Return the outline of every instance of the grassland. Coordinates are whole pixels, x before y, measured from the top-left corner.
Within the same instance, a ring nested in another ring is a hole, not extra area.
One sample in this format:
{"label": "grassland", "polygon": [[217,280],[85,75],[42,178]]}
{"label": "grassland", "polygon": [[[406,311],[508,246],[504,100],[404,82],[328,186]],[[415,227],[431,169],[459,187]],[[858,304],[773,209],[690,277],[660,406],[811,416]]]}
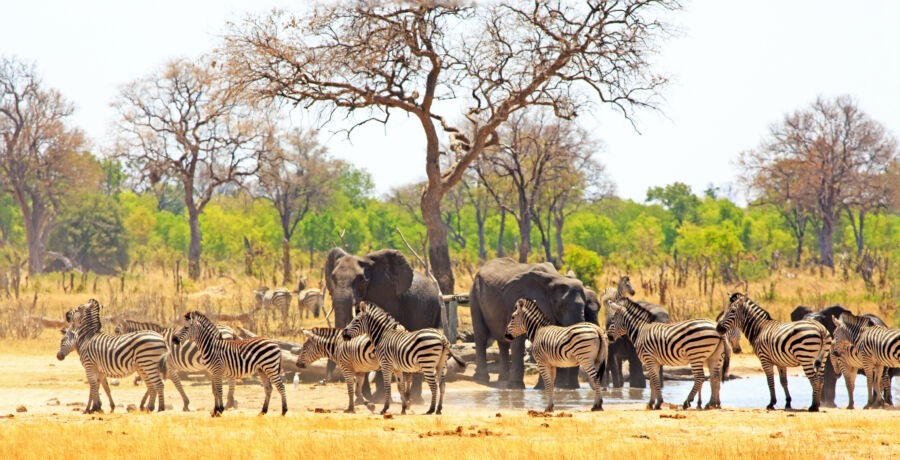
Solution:
{"label": "grassland", "polygon": [[[288,388],[289,416],[276,416],[280,407],[276,399],[268,416],[256,417],[263,391],[255,385],[240,386],[237,392],[240,408],[214,420],[207,415],[212,402],[207,383],[187,386],[193,412],[125,413],[125,405],[137,403],[144,389],[123,378],[112,390],[118,406],[116,413],[88,416],[80,413],[87,395],[83,371],[75,355],[60,363],[55,359],[60,333],[48,328],[34,337],[26,339],[0,338],[0,458],[172,458],[176,456],[230,458],[302,457],[437,458],[596,458],[604,455],[619,458],[722,458],[738,456],[774,458],[900,458],[900,412],[827,409],[821,413],[729,409],[705,412],[668,410],[647,413],[640,404],[607,404],[603,414],[579,411],[548,418],[489,407],[446,407],[443,416],[397,415],[387,419],[362,409],[356,414],[338,413],[347,399],[343,384],[317,386],[306,384]],[[53,317],[91,297],[100,299],[109,315],[133,310],[159,321],[171,321],[188,308],[236,314],[253,308],[251,289],[260,283],[255,280],[220,278],[199,281],[176,294],[171,279],[159,273],[138,273],[127,276],[123,290],[118,278],[77,283],[73,292],[62,292],[61,282],[50,276],[32,279],[16,307],[26,312]],[[867,293],[860,282],[826,274],[781,272],[745,288],[778,318],[786,319],[797,303],[818,307],[840,302],[854,311],[875,312],[896,325],[893,306],[875,293]],[[666,304],[674,318],[714,315],[734,286],[717,286],[703,294],[695,279],[668,291]],[[631,274],[639,298],[659,302],[655,274]],[[298,335],[264,314],[250,326],[271,335],[298,340]],[[737,361],[746,373],[758,372],[755,358],[747,356]],[[170,382],[166,385],[167,403],[180,409],[181,401]],[[291,327],[325,324],[321,318],[298,321]],[[459,277],[458,292],[467,290],[472,278]],[[469,325],[468,309],[460,309],[461,329]],[[471,388],[472,382],[450,382],[450,389]],[[15,412],[18,405],[26,405],[27,413]],[[617,276],[611,272],[601,285]]]}

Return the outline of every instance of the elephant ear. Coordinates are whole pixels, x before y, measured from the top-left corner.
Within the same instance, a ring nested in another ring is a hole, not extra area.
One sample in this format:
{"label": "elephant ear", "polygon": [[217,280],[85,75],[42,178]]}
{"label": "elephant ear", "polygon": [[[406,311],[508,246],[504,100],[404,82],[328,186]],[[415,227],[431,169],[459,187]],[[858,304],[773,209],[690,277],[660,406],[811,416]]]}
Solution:
{"label": "elephant ear", "polygon": [[556,324],[560,322],[553,310],[553,287],[554,275],[543,271],[536,271],[532,270],[515,276],[506,283],[502,290],[502,297],[504,302],[508,302],[510,306],[514,306],[518,299],[525,298],[533,299],[536,303],[541,311],[551,322]]}
{"label": "elephant ear", "polygon": [[332,273],[339,259],[348,255],[345,251],[339,248],[335,247],[327,254],[324,270],[324,276],[327,290],[333,297],[334,291],[334,282]]}
{"label": "elephant ear", "polygon": [[400,251],[393,249],[384,249],[370,253],[367,257],[374,262],[374,266],[371,272],[370,291],[374,285],[378,290],[387,291],[386,286],[391,286],[393,295],[398,296],[409,290],[412,283],[413,275],[413,271],[409,263]]}

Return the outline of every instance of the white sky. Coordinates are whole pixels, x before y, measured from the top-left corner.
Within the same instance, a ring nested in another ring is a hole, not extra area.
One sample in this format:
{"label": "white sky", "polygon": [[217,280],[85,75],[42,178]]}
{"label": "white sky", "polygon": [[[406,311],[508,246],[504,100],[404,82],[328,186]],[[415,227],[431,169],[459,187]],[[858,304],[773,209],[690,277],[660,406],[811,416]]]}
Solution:
{"label": "white sky", "polygon": [[[756,145],[770,123],[820,96],[855,95],[864,110],[896,133],[900,126],[900,1],[760,1],[686,0],[685,9],[671,17],[681,32],[662,46],[658,68],[673,79],[664,92],[663,113],[644,112],[638,115],[639,134],[616,113],[601,109],[580,121],[607,145],[599,157],[614,178],[621,196],[643,201],[648,187],[680,181],[690,184],[698,194],[709,184],[725,185],[735,178],[734,160],[741,151]],[[47,84],[59,89],[77,105],[76,121],[102,148],[115,112],[109,106],[121,84],[145,75],[170,57],[199,55],[215,46],[227,20],[238,20],[246,12],[301,5],[305,2],[234,0],[157,0],[152,2],[108,1],[32,0],[5,2],[0,11],[0,53],[35,61]],[[424,179],[424,140],[415,121],[395,115],[387,128],[375,124],[355,131],[350,144],[341,134],[327,139],[332,152],[371,171],[380,194],[393,186]]]}

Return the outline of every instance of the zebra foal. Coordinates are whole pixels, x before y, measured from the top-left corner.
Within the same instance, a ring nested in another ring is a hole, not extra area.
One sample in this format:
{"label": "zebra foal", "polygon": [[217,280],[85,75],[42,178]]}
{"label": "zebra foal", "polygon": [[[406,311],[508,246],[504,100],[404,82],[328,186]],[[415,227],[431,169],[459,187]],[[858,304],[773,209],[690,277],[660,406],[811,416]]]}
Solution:
{"label": "zebra foal", "polygon": [[[178,344],[174,343],[173,338],[177,330],[173,328],[166,328],[158,324],[150,322],[140,322],[129,320],[123,320],[115,327],[115,333],[120,334],[141,331],[153,331],[159,333],[165,340],[168,352],[165,359],[167,371],[165,375],[173,382],[183,401],[183,411],[189,411],[190,400],[184,390],[178,372],[203,372],[207,370],[202,354],[194,342],[190,341]],[[234,379],[228,378],[229,388],[227,398],[226,408],[233,408],[237,406],[234,398],[234,394],[236,383]],[[234,330],[227,326],[217,325],[223,339],[232,339],[236,337]],[[144,404],[142,399],[141,407]]]}
{"label": "zebra foal", "polygon": [[240,340],[224,339],[216,325],[200,312],[195,311],[185,314],[186,323],[173,337],[173,344],[178,345],[189,340],[193,341],[201,353],[205,366],[211,377],[214,400],[213,417],[220,417],[225,408],[222,399],[222,378],[234,379],[248,377],[255,373],[260,379],[265,391],[265,398],[260,415],[267,414],[273,384],[281,395],[282,415],[287,412],[286,396],[281,369],[281,351],[277,344],[265,338],[257,337]]}
{"label": "zebra foal", "polygon": [[362,384],[368,373],[382,369],[376,357],[375,348],[369,336],[364,334],[347,341],[342,338],[343,328],[318,327],[311,330],[302,330],[303,334],[307,337],[298,354],[297,365],[301,369],[321,358],[326,357],[336,363],[342,374],[347,385],[349,400],[349,404],[345,412],[354,413],[354,393],[356,397],[356,403],[364,404],[368,407],[368,401],[362,396]]}
{"label": "zebra foal", "polygon": [[[405,374],[422,373],[431,391],[431,405],[426,414],[441,414],[445,384],[443,373],[446,362],[451,353],[449,341],[440,330],[430,328],[409,332],[386,312],[377,306],[361,301],[357,314],[344,330],[342,334],[343,339],[347,341],[367,333],[371,338],[384,380],[385,403],[381,413],[386,413],[390,406],[391,392],[390,388],[391,376],[396,376],[398,381],[398,389],[401,395],[401,414],[405,414],[409,405],[409,392],[411,381]],[[438,389],[441,393],[438,399]]]}
{"label": "zebra foal", "polygon": [[[110,399],[111,411],[114,407],[105,377],[124,377],[136,372],[142,377],[148,389],[149,402],[146,409],[153,411],[156,396],[158,397],[159,411],[165,410],[163,379],[163,358],[167,351],[164,339],[160,334],[150,331],[137,332],[116,336],[110,336],[101,332],[100,311],[102,307],[96,300],[92,299],[87,303],[66,313],[66,320],[74,326],[75,346],[86,373],[90,388],[89,398],[85,413],[91,413],[101,410],[99,387],[101,383]],[[62,342],[57,358],[61,359],[65,356]],[[67,341],[64,335],[63,342]]]}
{"label": "zebra foal", "polygon": [[831,347],[831,336],[821,323],[805,320],[787,323],[774,320],[769,313],[742,293],[735,293],[730,296],[729,304],[717,326],[717,331],[724,336],[731,328],[739,328],[747,338],[759,360],[766,375],[770,394],[770,402],[766,409],[773,410],[776,402],[774,378],[774,367],[778,369],[781,384],[784,390],[786,402],[785,409],[791,409],[791,398],[788,389],[787,368],[801,366],[813,389],[812,403],[808,410],[813,413],[819,410],[821,391],[824,381],[824,369],[823,362]]}
{"label": "zebra foal", "polygon": [[610,340],[614,341],[625,335],[630,338],[650,380],[651,386],[651,396],[647,409],[655,410],[660,408],[663,401],[661,389],[661,366],[671,366],[690,365],[692,372],[694,384],[682,406],[686,410],[697,395],[697,409],[701,408],[700,391],[705,380],[704,365],[708,368],[710,375],[711,396],[706,408],[721,407],[720,394],[721,381],[728,370],[731,351],[729,346],[716,330],[716,325],[713,321],[702,319],[687,320],[675,323],[651,323],[651,314],[646,308],[627,297],[622,297],[618,303],[607,303],[607,308],[613,314],[608,332]]}
{"label": "zebra foal", "polygon": [[545,411],[552,412],[554,405],[553,396],[556,368],[580,366],[588,375],[590,387],[595,391],[595,398],[591,411],[602,411],[602,387],[600,382],[606,366],[608,342],[604,330],[596,324],[584,322],[565,327],[551,325],[551,321],[542,312],[535,301],[531,299],[519,299],[506,330],[505,338],[510,341],[524,333],[532,344],[531,354],[537,363],[544,382],[544,389],[548,402]]}
{"label": "zebra foal", "polygon": [[888,372],[890,367],[900,367],[900,329],[892,329],[873,324],[870,319],[845,313],[838,319],[833,319],[836,326],[833,336],[834,341],[831,353],[832,362],[837,372],[843,374],[849,395],[849,409],[853,408],[853,396],[854,380],[858,369],[862,368],[866,376],[868,401],[864,409],[886,406],[883,393],[890,391],[890,378]]}

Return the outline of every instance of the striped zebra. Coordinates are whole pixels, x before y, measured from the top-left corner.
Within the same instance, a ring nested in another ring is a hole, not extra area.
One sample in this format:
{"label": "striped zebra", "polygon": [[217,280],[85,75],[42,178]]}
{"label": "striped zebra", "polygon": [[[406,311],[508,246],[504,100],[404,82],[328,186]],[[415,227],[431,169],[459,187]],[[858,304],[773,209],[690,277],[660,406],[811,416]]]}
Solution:
{"label": "striped zebra", "polygon": [[[422,373],[431,391],[431,405],[426,414],[441,414],[445,384],[443,373],[446,362],[451,353],[449,341],[440,330],[430,328],[409,332],[386,312],[377,306],[362,301],[358,307],[357,314],[344,330],[342,336],[345,341],[367,333],[372,340],[383,377],[385,401],[381,414],[386,413],[390,406],[391,396],[390,384],[392,375],[397,377],[402,406],[401,414],[405,414],[409,404],[409,392],[412,379],[404,374]],[[438,400],[438,388],[441,393]]]}
{"label": "striped zebra", "polygon": [[163,358],[167,351],[164,339],[160,334],[150,331],[135,332],[118,336],[109,336],[101,332],[100,311],[102,307],[96,300],[92,299],[87,303],[66,313],[66,320],[75,326],[75,347],[85,370],[90,387],[89,405],[85,408],[85,414],[101,410],[99,386],[102,382],[105,391],[109,392],[105,382],[106,377],[124,377],[136,372],[140,374],[148,389],[149,399],[147,410],[154,411],[154,398],[158,397],[159,411],[165,410],[163,381],[164,367]]}
{"label": "striped zebra", "polygon": [[510,341],[524,333],[532,345],[531,354],[537,363],[544,382],[544,391],[548,401],[545,411],[550,413],[554,407],[553,393],[557,367],[580,367],[587,373],[589,385],[595,393],[595,399],[591,411],[602,411],[602,387],[600,382],[606,366],[608,342],[603,328],[596,324],[584,322],[565,327],[552,325],[550,321],[539,308],[534,300],[522,298],[517,301],[511,319],[506,328],[505,338]]}
{"label": "striped zebra", "polygon": [[[153,331],[162,335],[165,339],[168,352],[166,357],[167,377],[172,381],[183,400],[183,411],[189,411],[189,399],[183,388],[178,372],[206,372],[206,367],[202,355],[194,342],[190,341],[177,345],[173,343],[173,337],[177,329],[173,328],[166,328],[158,324],[150,322],[141,322],[129,320],[123,320],[115,328],[116,334],[120,334],[141,331]],[[230,377],[228,381],[229,387],[226,408],[236,407],[234,396],[236,381]],[[235,339],[236,335],[233,329],[224,325],[216,325],[223,339]]]}
{"label": "striped zebra", "polygon": [[297,365],[301,369],[321,358],[326,357],[336,363],[342,374],[347,385],[349,400],[349,404],[345,412],[354,413],[354,393],[357,403],[369,406],[368,401],[362,396],[362,384],[368,373],[382,369],[376,357],[374,345],[368,335],[362,335],[355,337],[348,342],[343,340],[342,336],[343,328],[336,328],[317,327],[309,331],[303,330],[303,334],[307,337],[298,354]]}
{"label": "striped zebra", "polygon": [[[728,330],[725,334],[725,338],[728,342],[731,347],[733,353],[739,354],[742,352],[741,341],[741,330],[738,328],[733,328]],[[725,313],[725,311],[721,311],[717,316],[715,321],[717,323],[721,320]]]}
{"label": "striped zebra", "polygon": [[291,292],[285,288],[279,288],[271,289],[267,287],[261,287],[253,291],[254,292],[258,307],[263,307],[270,310],[276,309],[281,312],[283,318],[287,318],[292,298]]}
{"label": "striped zebra", "polygon": [[173,344],[178,345],[189,340],[196,343],[211,378],[214,397],[213,417],[220,417],[225,408],[222,399],[222,378],[235,379],[249,377],[256,373],[265,389],[265,398],[260,415],[267,414],[273,384],[281,395],[282,415],[287,412],[286,394],[282,377],[281,350],[276,343],[264,338],[257,337],[240,340],[224,339],[216,325],[200,312],[195,311],[185,314],[186,323],[173,337]]}
{"label": "striped zebra", "polygon": [[630,278],[627,276],[622,276],[616,286],[617,287],[609,287],[602,292],[600,296],[600,301],[601,305],[605,305],[609,302],[616,302],[622,298],[628,296],[632,296],[636,293],[630,282]]}
{"label": "striped zebra", "polygon": [[[65,328],[61,329],[62,336],[59,350],[57,354],[57,359],[63,361],[68,354],[75,350],[76,346],[77,330],[74,324],[70,324]],[[115,408],[108,382],[105,376],[100,377],[100,383],[106,394],[110,405],[110,411],[113,412]],[[87,407],[93,407],[93,394],[90,393]],[[102,410],[102,402],[98,404],[98,410]],[[143,409],[144,405],[144,401],[142,398],[141,408]],[[147,398],[148,392],[143,399]]]}
{"label": "striped zebra", "polygon": [[884,392],[890,391],[889,367],[900,367],[900,329],[892,329],[873,324],[870,319],[845,313],[838,319],[834,319],[836,327],[833,334],[833,344],[831,355],[836,372],[843,374],[847,387],[850,401],[848,408],[852,408],[854,380],[858,369],[863,369],[866,376],[868,401],[864,408],[876,408],[885,406]]}
{"label": "striped zebra", "polygon": [[791,409],[791,398],[788,389],[787,368],[800,366],[812,385],[813,395],[809,411],[814,412],[819,410],[821,390],[824,382],[824,361],[830,350],[832,341],[831,336],[821,323],[805,320],[787,323],[774,320],[769,313],[742,293],[735,293],[730,296],[729,305],[717,326],[717,331],[723,335],[733,328],[739,328],[747,338],[754,350],[766,375],[770,393],[770,402],[766,409],[773,410],[776,400],[773,368],[777,367],[786,400],[785,409]]}
{"label": "striped zebra", "polygon": [[651,385],[651,396],[647,409],[658,410],[663,402],[661,388],[661,366],[673,366],[690,365],[695,383],[681,407],[688,409],[693,399],[697,395],[697,409],[701,408],[701,389],[706,377],[704,373],[704,363],[708,369],[710,376],[711,395],[706,407],[721,408],[720,385],[729,368],[731,350],[727,343],[716,330],[716,324],[712,321],[704,319],[689,320],[673,323],[651,323],[651,313],[643,306],[627,297],[623,297],[616,303],[608,303],[607,307],[612,313],[612,321],[608,331],[610,340],[614,341],[626,334],[634,345],[645,372],[649,377]]}
{"label": "striped zebra", "polygon": [[315,318],[318,318],[324,307],[324,293],[319,289],[312,288],[297,292],[297,300],[301,318],[308,318],[311,312]]}

